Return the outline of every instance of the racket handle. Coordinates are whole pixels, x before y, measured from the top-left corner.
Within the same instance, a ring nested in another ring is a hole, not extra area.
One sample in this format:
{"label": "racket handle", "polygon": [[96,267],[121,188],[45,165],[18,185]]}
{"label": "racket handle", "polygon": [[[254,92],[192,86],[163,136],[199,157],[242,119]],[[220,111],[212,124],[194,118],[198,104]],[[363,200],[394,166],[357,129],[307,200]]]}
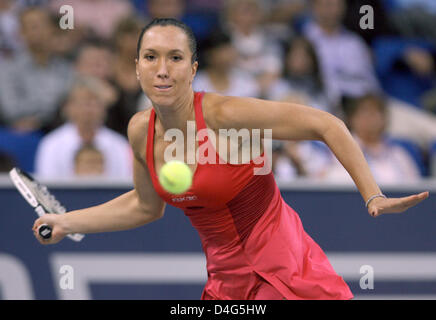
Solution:
{"label": "racket handle", "polygon": [[40,236],[44,239],[50,239],[52,234],[52,230],[51,227],[46,224],[43,224],[38,227],[38,232]]}

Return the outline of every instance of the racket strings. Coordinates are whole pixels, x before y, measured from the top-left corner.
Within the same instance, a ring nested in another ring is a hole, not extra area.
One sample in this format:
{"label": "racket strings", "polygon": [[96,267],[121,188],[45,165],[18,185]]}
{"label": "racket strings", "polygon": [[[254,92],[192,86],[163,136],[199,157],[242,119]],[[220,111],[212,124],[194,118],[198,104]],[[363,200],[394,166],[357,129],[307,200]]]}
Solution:
{"label": "racket strings", "polygon": [[66,212],[66,208],[62,206],[58,200],[52,195],[46,186],[39,184],[36,182],[31,182],[33,186],[32,187],[36,190],[38,191],[38,197],[39,199],[49,211],[53,211],[53,213],[64,213]]}

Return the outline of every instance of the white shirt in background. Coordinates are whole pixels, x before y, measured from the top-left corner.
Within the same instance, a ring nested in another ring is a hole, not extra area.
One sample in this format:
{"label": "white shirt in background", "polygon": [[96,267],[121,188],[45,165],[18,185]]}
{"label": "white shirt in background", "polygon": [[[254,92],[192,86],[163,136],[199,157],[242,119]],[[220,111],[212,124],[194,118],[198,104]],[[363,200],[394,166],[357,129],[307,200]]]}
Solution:
{"label": "white shirt in background", "polygon": [[199,71],[196,76],[193,83],[193,88],[195,91],[214,92],[227,96],[252,97],[257,98],[260,94],[260,89],[254,77],[250,76],[250,75],[243,72],[238,72],[234,69],[229,76],[230,81],[227,90],[222,91],[216,89],[212,83],[206,71]]}
{"label": "white shirt in background", "polygon": [[311,41],[315,48],[320,64],[326,89],[329,99],[333,102],[337,101],[342,95],[357,96],[365,94],[369,92],[378,92],[381,88],[375,74],[374,68],[369,49],[361,38],[357,35],[345,29],[334,35],[327,35],[316,23],[312,22],[304,27],[304,35]]}
{"label": "white shirt in background", "polygon": [[[358,138],[354,137],[361,147],[376,182],[380,184],[397,184],[415,182],[419,181],[421,177],[420,172],[414,160],[404,148],[398,145],[392,144],[385,142],[379,150],[370,152],[364,148]],[[324,177],[325,180],[337,182],[352,183],[352,180],[348,173],[336,158],[332,154],[332,161]]]}
{"label": "white shirt in background", "polygon": [[[42,139],[38,148],[36,156],[35,175],[41,178],[57,178],[61,179],[74,177],[74,158],[76,153],[82,145],[77,129],[73,124],[67,123],[48,134]],[[128,179],[132,179],[132,154],[130,146],[128,142],[124,137],[112,130],[102,126],[98,131],[94,140],[94,146],[102,152],[105,163],[104,177],[113,178]]]}

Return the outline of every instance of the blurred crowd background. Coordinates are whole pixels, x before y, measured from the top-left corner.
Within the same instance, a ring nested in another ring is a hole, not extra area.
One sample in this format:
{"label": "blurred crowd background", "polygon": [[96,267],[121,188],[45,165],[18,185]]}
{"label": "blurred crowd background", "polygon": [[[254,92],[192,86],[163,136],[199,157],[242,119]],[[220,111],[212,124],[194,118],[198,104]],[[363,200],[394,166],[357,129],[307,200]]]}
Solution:
{"label": "blurred crowd background", "polygon": [[[192,28],[198,40],[199,68],[194,84],[194,90],[299,103],[330,112],[343,119],[363,151],[377,182],[398,184],[419,181],[436,175],[436,2],[426,0],[146,0],[33,0],[0,0],[0,170],[4,172],[17,165],[41,178],[104,177],[131,179],[131,153],[127,140],[127,122],[135,112],[152,107],[136,80],[135,65],[137,39],[142,27],[156,17],[172,17],[182,20]],[[296,142],[273,141],[273,169],[278,181],[290,181],[302,177],[319,181],[351,182],[350,177],[324,143],[312,141]],[[74,29],[62,29],[59,24],[62,14],[59,9],[66,3],[74,8]],[[374,12],[373,28],[361,9],[364,5],[370,5]]]}

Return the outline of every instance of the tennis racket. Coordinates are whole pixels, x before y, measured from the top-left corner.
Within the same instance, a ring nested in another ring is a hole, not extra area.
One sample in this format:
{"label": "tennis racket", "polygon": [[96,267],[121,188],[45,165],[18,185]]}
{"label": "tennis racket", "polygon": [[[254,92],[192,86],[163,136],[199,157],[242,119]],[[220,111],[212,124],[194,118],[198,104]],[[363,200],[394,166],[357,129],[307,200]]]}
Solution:
{"label": "tennis racket", "polygon": [[[18,168],[14,168],[8,173],[11,179],[17,189],[40,217],[47,213],[62,214],[66,212],[66,210],[49,191],[47,187],[38,182],[30,175]],[[43,224],[38,227],[38,232],[41,237],[45,239],[50,239],[52,234],[52,229],[48,224]],[[72,240],[77,242],[82,240],[84,236],[83,234],[68,234],[67,236]]]}

